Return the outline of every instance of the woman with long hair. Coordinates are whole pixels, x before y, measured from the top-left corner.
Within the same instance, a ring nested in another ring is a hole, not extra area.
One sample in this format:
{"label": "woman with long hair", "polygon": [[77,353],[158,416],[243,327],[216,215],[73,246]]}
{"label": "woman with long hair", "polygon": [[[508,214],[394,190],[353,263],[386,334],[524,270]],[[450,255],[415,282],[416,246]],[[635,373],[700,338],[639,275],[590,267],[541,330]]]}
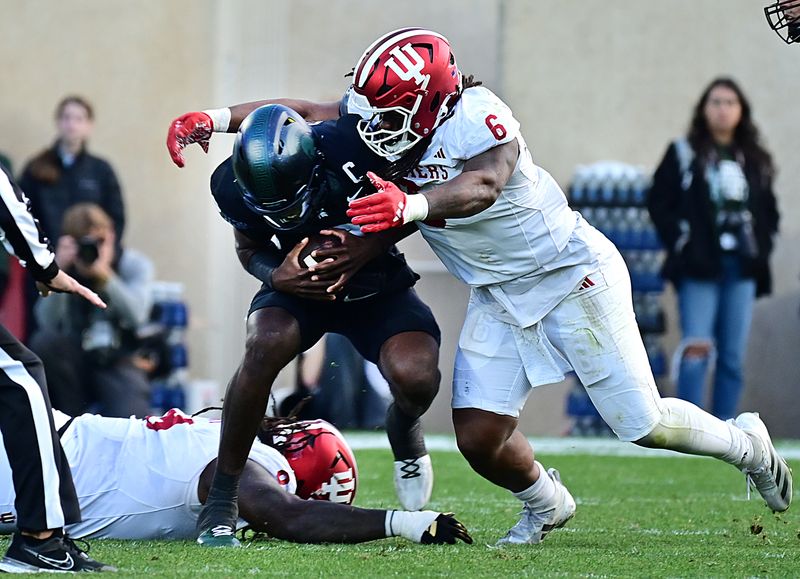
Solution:
{"label": "woman with long hair", "polygon": [[687,136],[671,143],[655,174],[648,204],[651,217],[667,250],[663,274],[676,287],[683,340],[675,356],[678,397],[706,407],[706,377],[710,364],[714,364],[714,381],[709,411],[724,420],[735,415],[742,392],[743,380],[742,368],[755,298],[771,292],[769,260],[778,226],[779,216],[772,186],[775,171],[771,155],[761,143],[759,132],[752,119],[750,103],[736,82],[724,77],[713,80],[703,92],[695,107]]}
{"label": "woman with long hair", "polygon": [[55,111],[57,137],[54,143],[31,159],[26,165],[20,178],[20,185],[27,194],[47,236],[55,244],[60,236],[64,213],[73,205],[81,202],[96,203],[112,217],[118,235],[121,239],[124,227],[124,209],[121,191],[115,172],[107,161],[88,152],[87,146],[94,127],[94,110],[90,102],[79,96],[71,95],[63,98],[58,104]]}

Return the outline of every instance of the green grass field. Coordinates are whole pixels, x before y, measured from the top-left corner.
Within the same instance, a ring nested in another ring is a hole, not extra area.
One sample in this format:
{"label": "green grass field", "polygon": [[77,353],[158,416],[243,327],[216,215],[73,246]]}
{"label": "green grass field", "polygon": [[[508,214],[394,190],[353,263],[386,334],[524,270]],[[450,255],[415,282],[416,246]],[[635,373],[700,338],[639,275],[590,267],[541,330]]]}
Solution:
{"label": "green grass field", "polygon": [[[273,540],[250,541],[240,550],[207,550],[188,542],[148,542],[92,541],[92,555],[121,568],[117,576],[208,577],[273,576],[310,577],[447,576],[470,577],[800,577],[800,512],[796,507],[780,517],[769,512],[757,494],[747,502],[744,477],[732,468],[709,459],[662,457],[633,457],[578,455],[541,455],[543,464],[556,467],[578,502],[577,514],[567,527],[551,533],[542,545],[497,549],[490,546],[515,522],[519,504],[507,493],[475,476],[457,452],[434,452],[436,483],[431,509],[456,511],[476,539],[473,545],[427,547],[395,538],[354,546],[290,544]],[[361,479],[356,504],[366,507],[396,507],[391,480],[391,455],[385,450],[357,451]]]}

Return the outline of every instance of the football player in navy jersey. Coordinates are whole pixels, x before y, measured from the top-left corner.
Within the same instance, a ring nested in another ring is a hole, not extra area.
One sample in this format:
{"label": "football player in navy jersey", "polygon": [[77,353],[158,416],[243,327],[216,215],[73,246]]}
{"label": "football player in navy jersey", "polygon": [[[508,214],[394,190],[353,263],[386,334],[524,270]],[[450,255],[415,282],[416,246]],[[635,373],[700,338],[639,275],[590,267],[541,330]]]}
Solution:
{"label": "football player in navy jersey", "polygon": [[[411,288],[418,278],[392,244],[410,231],[364,236],[335,227],[349,224],[345,213],[350,199],[375,191],[364,176],[368,169],[391,175],[392,164],[372,154],[352,127],[358,119],[352,115],[310,127],[299,114],[286,106],[268,105],[255,110],[240,127],[231,156],[216,169],[211,179],[211,190],[223,217],[235,228],[237,254],[245,269],[264,284],[249,306],[245,355],[229,384],[225,398],[218,463],[209,498],[198,520],[199,543],[212,546],[235,546],[236,500],[239,477],[244,466],[273,382],[280,370],[329,331],[347,336],[364,357],[378,365],[396,397],[387,414],[387,431],[395,458],[395,480],[400,501],[407,510],[420,510],[430,498],[433,475],[419,419],[435,397],[440,379],[438,364],[439,329],[431,312]],[[310,236],[321,231],[338,239],[338,246],[319,250],[311,255],[328,266],[324,274],[302,265],[298,259]]]}

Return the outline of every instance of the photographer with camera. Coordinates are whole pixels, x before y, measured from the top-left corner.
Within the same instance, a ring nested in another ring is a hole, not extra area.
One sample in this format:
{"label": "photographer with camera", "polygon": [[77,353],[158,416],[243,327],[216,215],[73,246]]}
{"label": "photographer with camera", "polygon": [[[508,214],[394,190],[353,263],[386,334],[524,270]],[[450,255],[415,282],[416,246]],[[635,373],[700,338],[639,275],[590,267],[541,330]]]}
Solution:
{"label": "photographer with camera", "polygon": [[43,360],[47,374],[52,377],[51,395],[54,407],[70,414],[78,414],[90,408],[108,416],[127,417],[133,414],[143,418],[150,410],[150,387],[146,371],[136,355],[139,345],[137,330],[147,321],[151,307],[152,262],[142,254],[132,249],[119,250],[117,245],[114,222],[97,204],[80,203],[66,211],[56,250],[56,260],[59,266],[102,296],[108,305],[106,310],[92,309],[70,295],[58,295],[38,303],[35,310],[40,330],[31,339],[31,347]]}
{"label": "photographer with camera", "polygon": [[696,104],[688,135],[672,143],[655,174],[648,204],[651,218],[668,253],[662,274],[673,283],[677,291],[683,343],[675,357],[678,372],[677,395],[703,408],[707,398],[705,385],[708,366],[715,363],[714,384],[710,412],[723,420],[736,415],[743,386],[743,364],[755,298],[771,292],[769,260],[780,217],[772,185],[775,170],[770,154],[761,143],[758,129],[752,120],[750,104],[736,82],[728,78],[718,78],[710,83]]}

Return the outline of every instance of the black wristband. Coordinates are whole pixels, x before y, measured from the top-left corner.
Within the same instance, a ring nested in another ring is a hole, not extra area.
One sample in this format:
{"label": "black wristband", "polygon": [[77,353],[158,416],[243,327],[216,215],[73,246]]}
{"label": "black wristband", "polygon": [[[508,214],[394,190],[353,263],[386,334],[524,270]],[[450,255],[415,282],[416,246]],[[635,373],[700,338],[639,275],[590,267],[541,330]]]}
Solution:
{"label": "black wristband", "polygon": [[272,274],[276,266],[273,265],[274,260],[271,256],[257,251],[249,260],[247,266],[247,271],[256,278],[260,280],[267,288],[274,289],[272,283]]}
{"label": "black wristband", "polygon": [[46,284],[58,275],[60,270],[54,259],[54,261],[46,268],[42,268],[36,264],[32,267],[30,269],[31,274],[35,281],[41,282]]}

